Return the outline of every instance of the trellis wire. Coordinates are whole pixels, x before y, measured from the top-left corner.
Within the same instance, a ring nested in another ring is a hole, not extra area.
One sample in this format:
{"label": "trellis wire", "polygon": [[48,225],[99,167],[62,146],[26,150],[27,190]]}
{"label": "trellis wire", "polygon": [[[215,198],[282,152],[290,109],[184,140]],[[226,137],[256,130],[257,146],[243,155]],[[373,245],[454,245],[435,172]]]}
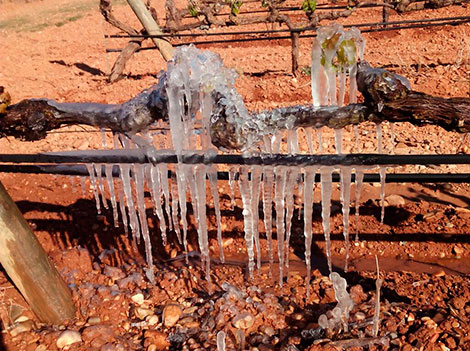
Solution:
{"label": "trellis wire", "polygon": [[[343,26],[346,27],[354,27],[383,26],[385,23],[388,27],[366,28],[361,30],[362,33],[392,31],[404,29],[424,28],[448,25],[460,25],[470,22],[470,16],[463,16],[458,20],[453,20],[445,21],[442,19],[431,19],[412,21],[378,22],[374,23],[358,24]],[[281,40],[292,39],[291,35],[287,36],[276,36],[249,38],[244,38],[220,40],[207,40],[173,44],[175,46],[179,46],[191,44],[197,45],[220,44],[242,42],[248,42],[272,40]],[[255,31],[251,32],[248,31],[244,32],[237,32],[241,34],[253,34],[274,33],[277,31]],[[316,34],[300,34],[298,38],[311,38],[316,37]],[[304,29],[292,30],[285,29],[287,30],[278,30],[278,31],[295,33],[305,31]],[[159,48],[152,46],[150,47],[140,48],[136,51],[154,50]],[[123,49],[106,49],[106,52],[121,52]],[[189,34],[170,35],[167,36],[193,36]],[[223,35],[225,34],[213,33],[206,33],[213,35]],[[236,32],[227,32],[231,35],[236,35]],[[404,24],[392,27],[387,25]],[[156,36],[154,37],[165,37],[166,35]],[[122,37],[132,37],[123,35]]]}

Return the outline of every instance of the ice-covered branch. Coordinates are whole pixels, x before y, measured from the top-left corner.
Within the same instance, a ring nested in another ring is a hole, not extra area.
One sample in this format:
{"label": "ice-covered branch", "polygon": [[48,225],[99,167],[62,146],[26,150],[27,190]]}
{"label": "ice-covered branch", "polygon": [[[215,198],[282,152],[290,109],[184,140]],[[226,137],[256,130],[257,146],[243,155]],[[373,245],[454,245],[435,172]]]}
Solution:
{"label": "ice-covered branch", "polygon": [[[201,75],[207,80],[204,86],[191,83],[191,101],[199,94],[199,89],[209,90],[213,103],[209,127],[212,144],[220,148],[232,150],[246,149],[256,144],[264,135],[272,135],[284,129],[294,129],[300,127],[311,127],[318,128],[324,126],[339,129],[349,125],[369,121],[409,122],[416,125],[433,124],[438,125],[449,131],[470,132],[470,98],[453,98],[447,99],[428,95],[411,90],[406,78],[379,68],[374,68],[365,62],[360,62],[358,66],[357,81],[359,90],[365,98],[363,104],[353,104],[342,107],[315,107],[311,105],[280,108],[258,112],[248,112],[241,98],[229,81],[222,79],[213,84],[211,79]],[[12,136],[26,140],[37,140],[46,136],[46,132],[65,125],[78,124],[86,124],[126,134],[131,134],[145,130],[157,120],[168,120],[167,92],[168,86],[167,74],[161,74],[158,84],[122,104],[111,105],[90,103],[61,103],[45,99],[35,99],[25,100],[0,110],[0,136]],[[169,69],[174,69],[178,63],[176,59],[170,64]],[[223,78],[230,74],[230,70],[223,68]],[[183,104],[188,104],[188,98],[184,98]]]}

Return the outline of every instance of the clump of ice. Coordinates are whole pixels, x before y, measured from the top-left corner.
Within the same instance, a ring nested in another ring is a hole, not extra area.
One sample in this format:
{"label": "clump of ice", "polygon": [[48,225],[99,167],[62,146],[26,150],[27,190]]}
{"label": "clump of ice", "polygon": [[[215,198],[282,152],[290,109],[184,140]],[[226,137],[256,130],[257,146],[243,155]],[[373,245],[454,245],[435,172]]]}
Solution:
{"label": "clump of ice", "polygon": [[332,282],[335,293],[335,297],[337,301],[337,305],[331,312],[329,317],[325,314],[321,315],[318,320],[319,326],[326,330],[332,331],[342,327],[345,332],[349,331],[348,330],[348,324],[349,314],[353,307],[354,307],[354,303],[347,291],[347,284],[346,279],[342,278],[338,273],[334,272],[330,274],[330,281]]}

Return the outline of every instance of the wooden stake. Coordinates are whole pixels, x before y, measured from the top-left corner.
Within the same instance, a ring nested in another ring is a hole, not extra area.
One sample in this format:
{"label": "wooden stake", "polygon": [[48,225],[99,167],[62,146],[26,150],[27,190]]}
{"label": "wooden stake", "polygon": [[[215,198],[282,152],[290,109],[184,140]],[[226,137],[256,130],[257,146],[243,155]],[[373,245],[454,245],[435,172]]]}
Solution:
{"label": "wooden stake", "polygon": [[0,182],[0,262],[9,276],[39,319],[43,322],[51,324],[59,324],[68,319],[72,319],[75,314],[75,308],[70,290],[51,262],[16,205]]}
{"label": "wooden stake", "polygon": [[[162,35],[163,33],[158,25],[155,21],[150,12],[145,5],[141,0],[126,0],[142,24],[149,35]],[[158,48],[163,57],[167,61],[172,58],[174,49],[172,45],[167,41],[163,39],[157,38],[152,38],[152,40]]]}

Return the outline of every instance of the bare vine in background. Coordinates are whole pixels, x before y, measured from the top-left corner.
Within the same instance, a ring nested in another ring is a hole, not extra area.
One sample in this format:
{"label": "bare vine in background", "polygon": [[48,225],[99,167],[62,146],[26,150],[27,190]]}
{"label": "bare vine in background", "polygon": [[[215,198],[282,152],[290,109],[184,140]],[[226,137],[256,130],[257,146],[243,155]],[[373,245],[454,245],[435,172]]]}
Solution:
{"label": "bare vine in background", "polygon": [[[177,8],[173,0],[165,0],[165,24],[157,18],[157,12],[147,0],[146,5],[153,17],[164,33],[175,34],[186,31],[200,29],[204,30],[213,27],[224,27],[266,23],[285,25],[291,32],[292,54],[292,71],[296,72],[298,68],[298,60],[299,30],[308,27],[316,27],[326,20],[335,20],[348,17],[359,8],[375,6],[383,8],[383,20],[385,26],[391,9],[400,13],[427,8],[435,8],[464,3],[469,0],[394,0],[372,1],[348,0],[345,5],[337,5],[335,0],[333,6],[318,5],[316,0],[299,0],[297,6],[286,6],[286,0],[189,0],[186,8]],[[131,39],[123,50],[113,66],[109,79],[112,82],[121,79],[126,63],[135,52],[140,49],[145,38],[140,37]],[[100,0],[100,9],[106,21],[120,30],[131,36],[146,34],[144,30],[139,31],[120,21],[114,16],[110,0]],[[294,14],[288,13],[297,10]]]}

